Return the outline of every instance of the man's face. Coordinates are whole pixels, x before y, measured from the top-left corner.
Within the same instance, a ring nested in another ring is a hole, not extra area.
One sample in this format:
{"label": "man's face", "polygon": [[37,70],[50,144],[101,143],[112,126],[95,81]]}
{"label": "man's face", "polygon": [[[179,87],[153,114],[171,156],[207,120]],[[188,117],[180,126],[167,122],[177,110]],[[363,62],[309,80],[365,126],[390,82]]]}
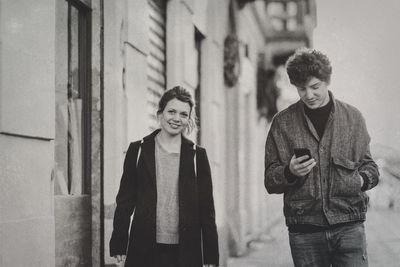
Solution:
{"label": "man's face", "polygon": [[301,99],[306,106],[311,109],[315,109],[326,105],[329,101],[328,84],[325,82],[318,79],[318,78],[313,77],[307,81],[304,86],[296,86],[299,95]]}

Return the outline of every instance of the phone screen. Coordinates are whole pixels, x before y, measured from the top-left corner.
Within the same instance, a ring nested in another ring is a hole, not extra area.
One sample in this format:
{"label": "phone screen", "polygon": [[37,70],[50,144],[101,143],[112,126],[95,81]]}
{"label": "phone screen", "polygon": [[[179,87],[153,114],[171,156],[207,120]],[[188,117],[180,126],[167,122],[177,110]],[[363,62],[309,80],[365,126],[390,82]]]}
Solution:
{"label": "phone screen", "polygon": [[294,149],[294,153],[296,157],[297,158],[298,158],[305,155],[307,155],[310,157],[307,159],[303,161],[305,161],[311,158],[311,153],[309,149],[305,148],[296,148]]}

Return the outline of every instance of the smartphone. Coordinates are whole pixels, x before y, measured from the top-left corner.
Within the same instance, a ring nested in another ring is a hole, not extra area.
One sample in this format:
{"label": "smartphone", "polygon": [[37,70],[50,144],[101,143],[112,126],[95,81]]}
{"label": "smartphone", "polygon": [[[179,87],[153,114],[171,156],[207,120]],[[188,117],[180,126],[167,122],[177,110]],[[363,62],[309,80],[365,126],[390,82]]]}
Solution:
{"label": "smartphone", "polygon": [[306,148],[294,148],[294,153],[297,159],[298,158],[302,156],[307,155],[310,157],[308,158],[307,159],[302,161],[303,162],[308,160],[312,158],[310,150]]}

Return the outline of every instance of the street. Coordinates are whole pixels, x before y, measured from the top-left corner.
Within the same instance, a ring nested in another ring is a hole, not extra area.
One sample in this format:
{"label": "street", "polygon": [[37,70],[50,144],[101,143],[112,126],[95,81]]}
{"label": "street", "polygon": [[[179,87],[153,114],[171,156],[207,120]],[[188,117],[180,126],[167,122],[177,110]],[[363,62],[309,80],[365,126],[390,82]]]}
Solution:
{"label": "street", "polygon": [[[374,267],[396,267],[400,265],[400,233],[399,229],[400,221],[400,212],[387,209],[370,209],[367,214],[367,220],[366,224],[368,248],[369,267]],[[282,267],[293,266],[289,246],[287,230],[282,217],[280,222],[268,233],[263,237],[262,241],[253,244],[252,248],[248,254],[242,257],[229,259],[227,267]]]}

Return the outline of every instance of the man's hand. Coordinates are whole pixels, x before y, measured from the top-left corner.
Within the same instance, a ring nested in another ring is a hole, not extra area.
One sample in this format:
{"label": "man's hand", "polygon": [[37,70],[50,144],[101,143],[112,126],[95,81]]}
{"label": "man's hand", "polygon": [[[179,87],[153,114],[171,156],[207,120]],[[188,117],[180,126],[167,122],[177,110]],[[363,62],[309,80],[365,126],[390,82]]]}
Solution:
{"label": "man's hand", "polygon": [[216,265],[212,264],[205,264],[204,267],[216,267]]}
{"label": "man's hand", "polygon": [[301,177],[307,175],[312,169],[316,164],[316,162],[313,158],[309,159],[308,160],[309,156],[307,155],[302,156],[298,158],[297,158],[293,155],[290,161],[289,169],[290,171],[293,175]]}
{"label": "man's hand", "polygon": [[117,261],[118,266],[123,266],[124,263],[126,259],[126,255],[117,255],[114,257],[118,260]]}

